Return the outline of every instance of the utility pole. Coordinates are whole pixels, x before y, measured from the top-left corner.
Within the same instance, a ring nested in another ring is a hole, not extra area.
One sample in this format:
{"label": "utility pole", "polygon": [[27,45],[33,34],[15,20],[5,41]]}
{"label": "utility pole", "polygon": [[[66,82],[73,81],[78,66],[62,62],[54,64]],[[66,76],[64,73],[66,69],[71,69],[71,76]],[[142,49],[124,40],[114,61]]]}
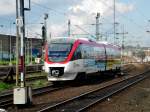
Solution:
{"label": "utility pole", "polygon": [[[26,10],[30,10],[30,0],[29,1],[29,8],[24,8],[24,0],[16,0],[16,18],[17,34],[17,38],[20,38],[20,70],[21,82],[20,87],[19,87],[14,88],[14,96],[13,94],[14,100],[14,104],[24,104],[31,103],[32,97],[31,91],[32,91],[30,87],[26,87],[25,80],[25,43],[24,45],[25,41],[25,13],[24,15],[25,11]],[[18,47],[19,40],[16,46]],[[18,87],[18,81],[16,83]],[[19,48],[16,49],[19,50]],[[17,50],[16,52],[18,52]],[[16,58],[18,58],[17,56]],[[16,66],[18,66],[17,64]],[[18,77],[16,78],[18,79]],[[19,99],[18,97],[19,95]]]}
{"label": "utility pole", "polygon": [[32,52],[32,47],[33,49],[32,45],[32,41],[33,42],[31,37],[30,44],[30,50],[31,56],[30,65],[32,65],[32,55],[33,57]]}
{"label": "utility pole", "polygon": [[121,49],[121,66],[124,62],[123,58],[124,50],[124,45],[125,47],[124,42],[125,42],[124,38],[125,40],[125,35],[129,33],[127,32],[125,32],[124,25],[122,27],[122,33],[115,33],[118,35],[122,35],[123,37],[122,36]]}
{"label": "utility pole", "polygon": [[16,0],[16,86],[18,86],[19,72],[19,65],[18,67],[19,63],[19,37],[20,39],[19,32],[19,26],[17,25],[19,21],[17,21],[19,17],[19,4],[18,0]]}
{"label": "utility pole", "polygon": [[117,22],[115,22],[115,33],[114,44],[116,44],[116,45],[120,43],[117,41],[119,39],[117,35],[116,34],[119,23]]}
{"label": "utility pole", "polygon": [[[44,25],[42,27],[42,58],[44,62],[44,54],[45,50],[44,52],[44,47],[47,41],[47,24],[48,14],[46,12],[44,15]],[[50,35],[51,37],[51,34]]]}
{"label": "utility pole", "polygon": [[20,73],[21,77],[21,87],[25,87],[25,44],[24,46],[25,38],[25,24],[24,9],[24,0],[20,0],[20,14],[19,18],[21,22],[20,26],[19,24],[20,33],[19,31],[20,35],[20,54],[21,68],[21,75]]}
{"label": "utility pole", "polygon": [[114,0],[114,43],[115,45],[116,35],[116,3],[115,2],[117,1]]}
{"label": "utility pole", "polygon": [[3,60],[3,42],[4,41],[0,40],[1,50],[0,49],[1,53],[1,60]]}
{"label": "utility pole", "polygon": [[48,14],[46,12],[44,15],[44,20],[45,32],[45,41],[47,41],[47,24]]}
{"label": "utility pole", "polygon": [[68,37],[70,37],[71,31],[70,33],[71,29],[71,23],[69,18],[68,23]]}
{"label": "utility pole", "polygon": [[11,59],[12,57],[11,58],[12,53],[11,55],[11,48],[12,50],[11,45],[12,47],[11,40],[11,22],[10,24],[10,45],[9,43],[10,47],[9,45],[10,49],[9,53],[10,51],[9,56],[10,60],[9,65],[12,65]]}
{"label": "utility pole", "polygon": [[100,13],[97,13],[96,20],[96,40],[102,40],[100,39],[99,28],[99,23]]}
{"label": "utility pole", "polygon": [[[0,42],[1,48],[1,60],[3,60],[3,42],[4,41],[0,40],[1,44]],[[0,26],[2,28],[5,26],[1,25]]]}
{"label": "utility pole", "polygon": [[9,42],[10,40],[9,44],[10,42],[9,49],[9,56],[10,60],[9,64],[11,67],[12,63],[12,45],[11,32],[12,25],[16,23],[15,22],[11,23],[10,21],[10,29]]}

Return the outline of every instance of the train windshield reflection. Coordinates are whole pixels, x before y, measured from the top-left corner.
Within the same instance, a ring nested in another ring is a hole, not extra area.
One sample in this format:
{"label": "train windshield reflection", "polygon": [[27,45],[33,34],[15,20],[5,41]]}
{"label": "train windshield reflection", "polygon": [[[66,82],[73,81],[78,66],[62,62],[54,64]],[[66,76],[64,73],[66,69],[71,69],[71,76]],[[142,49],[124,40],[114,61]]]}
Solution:
{"label": "train windshield reflection", "polygon": [[68,43],[70,44],[64,43],[52,43],[49,45],[48,54],[49,61],[54,62],[60,62],[65,61],[65,60],[67,57],[72,47],[72,44]]}

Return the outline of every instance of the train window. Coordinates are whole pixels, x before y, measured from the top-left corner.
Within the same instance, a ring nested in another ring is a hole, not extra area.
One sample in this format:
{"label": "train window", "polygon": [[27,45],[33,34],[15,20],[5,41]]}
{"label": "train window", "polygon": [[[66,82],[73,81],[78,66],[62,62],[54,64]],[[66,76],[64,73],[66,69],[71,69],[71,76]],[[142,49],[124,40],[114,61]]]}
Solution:
{"label": "train window", "polygon": [[79,45],[78,47],[74,53],[72,59],[73,60],[81,59],[82,58],[81,49]]}
{"label": "train window", "polygon": [[82,52],[82,58],[87,59],[92,59],[94,56],[93,46],[85,45],[87,44],[83,44],[81,45],[82,49],[81,48]]}
{"label": "train window", "polygon": [[97,59],[104,59],[105,57],[105,51],[104,47],[94,47],[94,58]]}
{"label": "train window", "polygon": [[120,58],[120,51],[116,48],[107,47],[107,51],[106,49],[107,53],[107,56],[109,59],[114,58]]}
{"label": "train window", "polygon": [[70,50],[71,52],[72,44],[62,43],[51,43],[49,46],[48,51],[48,55],[49,61],[56,62],[60,62],[65,61],[65,60],[69,54]]}

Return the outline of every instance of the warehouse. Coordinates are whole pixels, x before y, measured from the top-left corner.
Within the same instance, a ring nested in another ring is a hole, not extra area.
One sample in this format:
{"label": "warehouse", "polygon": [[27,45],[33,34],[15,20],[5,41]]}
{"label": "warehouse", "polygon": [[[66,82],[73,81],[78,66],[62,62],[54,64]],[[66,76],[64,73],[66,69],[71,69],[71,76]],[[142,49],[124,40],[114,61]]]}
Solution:
{"label": "warehouse", "polygon": [[[11,57],[12,60],[15,59],[16,45],[16,36],[10,35],[6,35],[0,34],[0,60],[10,60]],[[35,57],[36,57],[40,55],[42,50],[42,48],[41,44],[42,40],[37,38],[25,38],[26,41],[25,42],[26,45],[25,50],[26,55],[32,57],[30,56]]]}

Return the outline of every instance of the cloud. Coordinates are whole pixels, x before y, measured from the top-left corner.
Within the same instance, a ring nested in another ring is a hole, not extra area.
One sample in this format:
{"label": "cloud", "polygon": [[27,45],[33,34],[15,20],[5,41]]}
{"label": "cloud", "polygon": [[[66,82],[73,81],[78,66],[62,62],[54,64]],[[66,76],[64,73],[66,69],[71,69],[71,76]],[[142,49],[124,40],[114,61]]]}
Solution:
{"label": "cloud", "polygon": [[[70,19],[72,24],[75,25],[73,24],[81,25],[86,24],[95,23],[96,12],[97,13],[98,11],[103,18],[107,17],[112,16],[113,12],[113,7],[114,5],[113,0],[82,0],[81,2],[75,5],[70,6],[68,9],[69,14],[68,19]],[[121,13],[122,14],[127,13],[133,10],[134,8],[135,7],[131,4],[127,4],[119,2],[116,0],[116,11],[117,13]],[[73,28],[73,32],[78,33],[76,32],[82,33],[83,33],[83,31],[81,32],[81,29]]]}
{"label": "cloud", "polygon": [[51,32],[51,36],[56,37],[56,36],[60,36],[64,35],[67,31],[67,26],[66,28],[67,24],[66,22],[66,25],[62,24],[56,24],[50,25],[50,28],[48,28],[48,33],[50,34]]}
{"label": "cloud", "polygon": [[[69,7],[68,6],[68,11],[67,13],[69,14],[66,21],[65,22],[64,21],[65,25],[63,24],[57,23],[59,24],[51,24],[46,26],[51,26],[48,29],[48,33],[49,35],[51,31],[52,32],[52,36],[64,36],[62,35],[67,34],[67,20],[70,19],[71,21],[71,29],[72,33],[85,33],[80,29],[75,26],[76,25],[81,25],[95,23],[95,17],[97,12],[101,12],[100,13],[103,18],[111,16],[113,13],[113,0],[81,0],[81,1]],[[131,4],[127,4],[119,2],[116,0],[116,12],[119,13],[123,14],[132,11],[134,8],[135,7]],[[10,7],[8,9],[10,9],[11,5],[9,4],[14,4],[15,7],[14,1],[15,0],[7,0],[9,1],[3,0],[4,1],[0,3],[1,6]],[[41,32],[41,28],[39,27],[38,29],[37,27],[32,29],[36,31],[37,32]],[[5,13],[6,14],[15,12],[15,9],[14,7],[14,10],[7,10],[9,12]],[[37,3],[43,1],[41,0],[32,0],[32,1]],[[3,10],[7,8],[1,8],[0,9],[0,12],[4,12],[5,11],[1,11],[3,9]],[[84,29],[87,29],[83,26],[80,26]],[[0,13],[1,15],[3,13]]]}
{"label": "cloud", "polygon": [[116,6],[118,12],[123,13],[129,12],[133,10],[134,10],[134,6],[131,4],[129,4],[117,3]]}
{"label": "cloud", "polygon": [[17,3],[13,0],[1,0],[0,5],[0,15],[7,15],[11,14],[15,12],[15,7],[16,7],[15,3]]}
{"label": "cloud", "polygon": [[[102,13],[100,14],[106,16],[107,16],[111,14],[113,10],[113,4],[114,6],[113,0],[81,0],[83,1],[79,4],[69,7],[69,10],[73,12],[75,14],[80,14],[82,11],[82,13],[91,14],[96,14],[98,12]],[[128,12],[133,10],[134,6],[131,4],[120,3],[116,1],[116,8],[117,12],[123,13]]]}
{"label": "cloud", "polygon": [[[16,12],[16,0],[1,0],[0,3],[0,16],[8,15],[13,14]],[[42,0],[30,0],[37,3],[43,2],[42,1]],[[29,0],[25,0],[25,2],[25,7],[27,2],[26,1],[27,1]]]}

